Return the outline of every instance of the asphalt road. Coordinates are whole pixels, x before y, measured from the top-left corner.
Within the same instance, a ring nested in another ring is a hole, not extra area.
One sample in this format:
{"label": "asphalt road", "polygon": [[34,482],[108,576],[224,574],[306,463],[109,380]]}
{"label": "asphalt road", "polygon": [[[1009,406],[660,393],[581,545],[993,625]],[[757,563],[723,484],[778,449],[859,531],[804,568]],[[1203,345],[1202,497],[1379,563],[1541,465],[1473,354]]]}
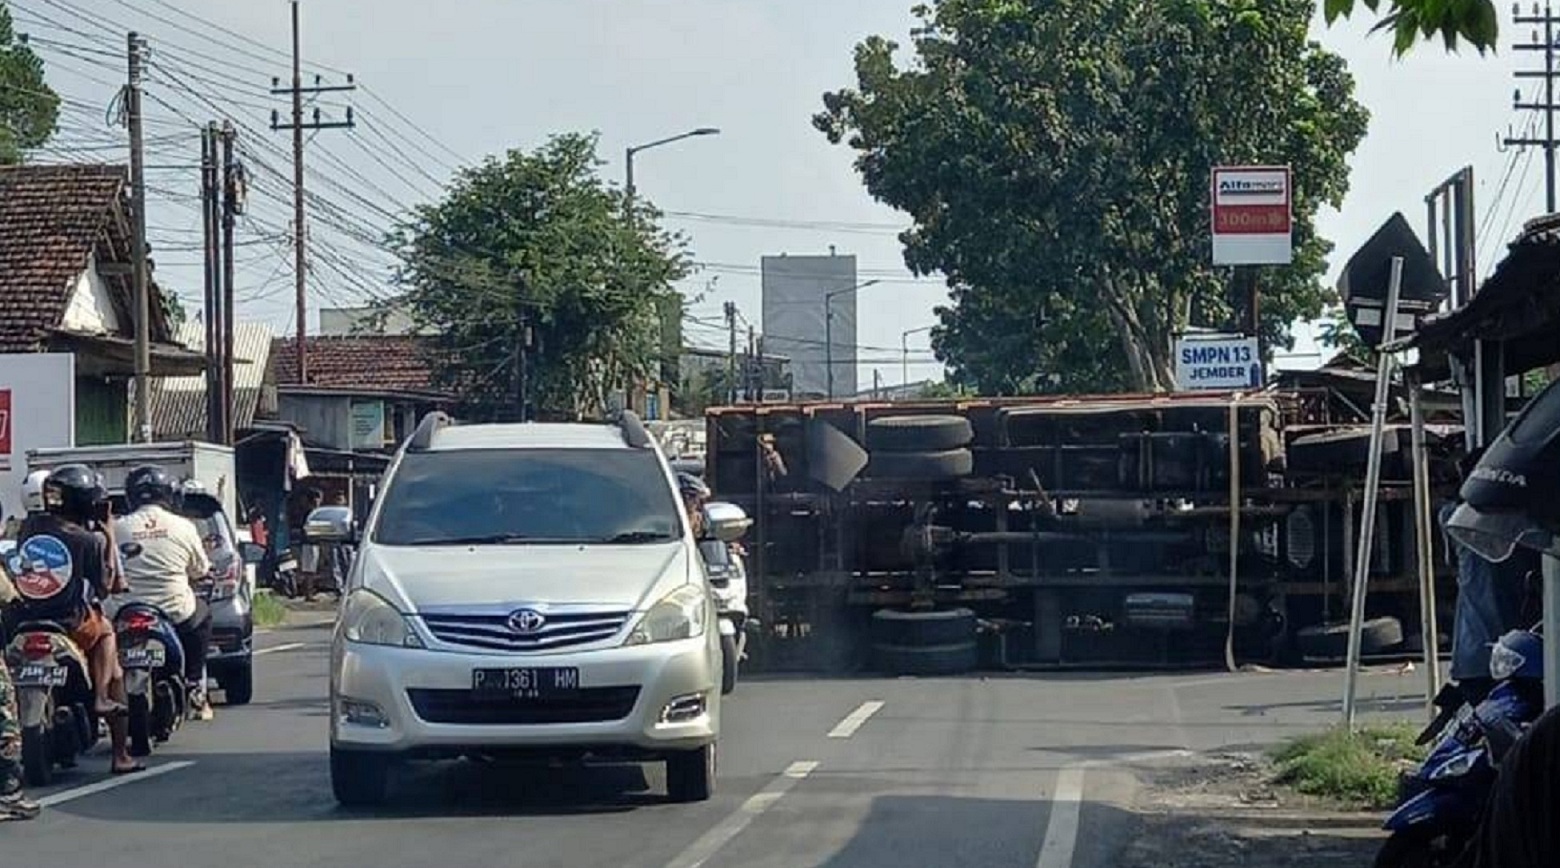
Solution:
{"label": "asphalt road", "polygon": [[[1133,791],[1132,766],[1170,752],[1260,745],[1337,720],[1338,674],[1044,675],[936,680],[748,680],[726,702],[718,796],[704,805],[669,805],[660,768],[535,769],[455,763],[415,767],[395,783],[392,804],[371,814],[341,810],[331,798],[327,770],[326,632],[319,628],[278,631],[261,636],[256,703],[244,709],[220,710],[214,723],[188,725],[152,759],[148,774],[108,779],[106,756],[92,757],[49,790],[33,793],[49,805],[42,819],[0,826],[0,852],[6,865],[187,866],[381,868],[436,865],[569,866],[573,868],[693,868],[700,865],[853,868],[1037,866],[1041,868],[1109,868],[1132,828],[1123,808]],[[1415,714],[1423,677],[1373,674],[1362,679],[1365,710],[1401,716]]]}

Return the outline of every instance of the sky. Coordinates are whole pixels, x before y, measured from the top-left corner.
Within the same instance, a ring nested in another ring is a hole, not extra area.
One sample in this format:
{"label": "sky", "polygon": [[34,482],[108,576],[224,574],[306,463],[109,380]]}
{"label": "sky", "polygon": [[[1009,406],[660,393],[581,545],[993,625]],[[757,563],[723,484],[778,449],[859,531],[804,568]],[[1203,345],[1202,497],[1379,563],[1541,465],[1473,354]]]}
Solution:
{"label": "sky", "polygon": [[[347,305],[387,293],[388,255],[370,242],[392,214],[433,197],[454,166],[514,147],[533,148],[560,131],[599,131],[606,177],[621,180],[623,148],[706,125],[722,132],[645,152],[635,159],[637,191],[668,213],[668,226],[686,232],[703,271],[680,287],[692,300],[689,341],[723,346],[720,306],[733,300],[746,319],[761,327],[758,262],[762,255],[839,252],[858,256],[860,278],[881,280],[857,298],[862,383],[899,381],[901,340],[912,346],[910,380],[939,376],[924,333],[947,291],[938,278],[916,279],[904,267],[895,233],[904,217],[872,200],[854,171],[850,149],[830,145],[809,123],[825,91],[853,84],[852,49],[870,33],[906,41],[911,0],[394,0],[303,0],[302,56],[332,84],[353,72],[359,91],[322,97],[322,118],[337,121],[350,103],[358,128],[314,133],[307,150],[320,215],[309,232],[317,253],[311,280],[310,307]],[[270,131],[270,108],[286,109],[284,98],[270,95],[268,75],[286,75],[290,10],[281,0],[8,0],[19,30],[34,34],[51,85],[69,99],[60,136],[39,160],[112,159],[124,133],[104,125],[104,114],[123,75],[123,31],[132,26],[149,40],[153,57],[148,75],[149,217],[160,282],[176,289],[192,312],[199,309],[198,141],[192,124],[231,112],[253,180],[250,209],[240,226],[239,315],[292,329],[287,134]],[[1513,70],[1540,57],[1509,48],[1531,29],[1505,23],[1497,55],[1447,54],[1433,44],[1395,61],[1385,36],[1368,36],[1369,16],[1328,29],[1318,19],[1313,36],[1348,60],[1372,120],[1370,134],[1352,160],[1351,192],[1341,211],[1322,214],[1320,231],[1335,242],[1334,269],[1396,210],[1424,232],[1426,192],[1465,165],[1474,167],[1482,276],[1523,222],[1543,211],[1543,155],[1498,149],[1498,136],[1522,132],[1537,116],[1512,110]],[[1311,325],[1298,324],[1296,354],[1279,360],[1281,368],[1319,364]]]}

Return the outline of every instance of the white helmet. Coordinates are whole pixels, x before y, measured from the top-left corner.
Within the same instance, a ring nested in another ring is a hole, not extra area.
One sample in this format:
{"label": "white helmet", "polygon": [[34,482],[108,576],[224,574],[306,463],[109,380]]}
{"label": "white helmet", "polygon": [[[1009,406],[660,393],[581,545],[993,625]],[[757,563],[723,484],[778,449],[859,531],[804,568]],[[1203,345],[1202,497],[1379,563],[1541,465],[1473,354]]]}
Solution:
{"label": "white helmet", "polygon": [[42,491],[44,482],[51,475],[49,470],[37,470],[28,474],[23,483],[22,490],[24,508],[29,513],[40,513],[45,511]]}

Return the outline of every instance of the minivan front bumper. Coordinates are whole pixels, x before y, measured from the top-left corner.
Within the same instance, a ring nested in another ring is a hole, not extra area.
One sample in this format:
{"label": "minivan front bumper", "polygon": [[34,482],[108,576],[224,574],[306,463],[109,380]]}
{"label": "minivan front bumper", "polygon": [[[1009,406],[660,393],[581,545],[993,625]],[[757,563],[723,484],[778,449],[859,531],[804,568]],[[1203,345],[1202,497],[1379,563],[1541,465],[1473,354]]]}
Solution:
{"label": "minivan front bumper", "polygon": [[[347,641],[338,634],[333,643],[331,741],[333,748],[431,755],[515,751],[564,753],[579,750],[660,754],[699,748],[715,741],[719,730],[720,656],[709,635],[676,642],[540,655],[470,653],[369,645]],[[478,700],[471,694],[474,670],[511,667],[578,668],[580,691],[551,700],[509,701]]]}

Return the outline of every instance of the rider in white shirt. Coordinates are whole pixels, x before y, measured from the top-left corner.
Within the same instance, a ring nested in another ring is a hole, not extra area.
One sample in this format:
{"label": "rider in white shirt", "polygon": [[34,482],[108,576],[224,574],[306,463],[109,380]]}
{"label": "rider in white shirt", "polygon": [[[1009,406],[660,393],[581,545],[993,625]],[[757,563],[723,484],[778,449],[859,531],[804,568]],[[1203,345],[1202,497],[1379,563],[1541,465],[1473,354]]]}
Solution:
{"label": "rider in white shirt", "polygon": [[131,589],[127,599],[157,607],[173,621],[184,649],[186,683],[191,685],[192,706],[202,719],[211,719],[210,707],[203,686],[204,671],[211,638],[211,613],[208,605],[195,594],[192,583],[208,575],[210,567],[201,535],[193,522],[171,510],[176,498],[176,483],[167,472],[153,465],[135,469],[126,477],[125,494],[132,511],[116,522],[115,535],[122,558],[124,575]]}

